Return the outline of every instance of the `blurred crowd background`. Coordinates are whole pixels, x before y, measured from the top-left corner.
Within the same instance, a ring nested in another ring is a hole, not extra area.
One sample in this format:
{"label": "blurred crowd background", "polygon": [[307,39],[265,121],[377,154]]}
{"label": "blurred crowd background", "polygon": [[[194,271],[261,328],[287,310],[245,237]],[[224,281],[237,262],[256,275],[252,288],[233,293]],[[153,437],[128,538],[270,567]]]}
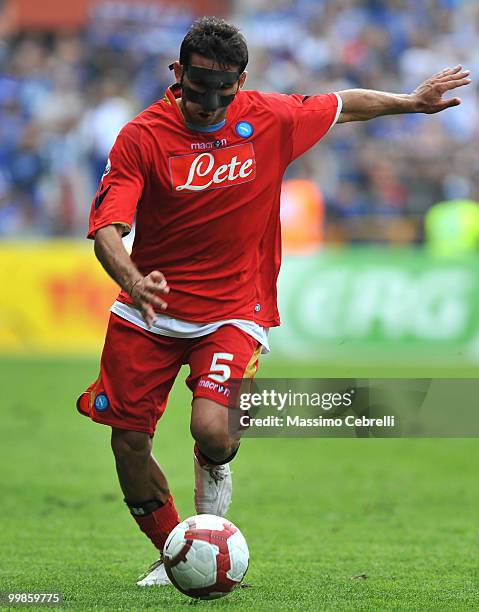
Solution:
{"label": "blurred crowd background", "polygon": [[[167,65],[178,56],[179,43],[205,3],[142,1],[91,1],[85,21],[77,27],[16,27],[9,0],[0,0],[4,16],[0,30],[0,237],[82,236],[85,232],[89,206],[118,131],[131,118],[162,95],[172,79]],[[467,0],[240,0],[221,3],[222,15],[240,26],[247,38],[250,50],[247,88],[307,94],[358,87],[407,93],[437,70],[460,63],[479,75],[479,1]],[[291,167],[286,178],[311,179],[320,187],[326,206],[326,239],[333,241],[367,242],[377,240],[422,241],[421,220],[425,212],[437,201],[464,198],[479,200],[478,114],[477,81],[461,93],[462,106],[434,116],[410,115],[337,126],[327,139]]]}

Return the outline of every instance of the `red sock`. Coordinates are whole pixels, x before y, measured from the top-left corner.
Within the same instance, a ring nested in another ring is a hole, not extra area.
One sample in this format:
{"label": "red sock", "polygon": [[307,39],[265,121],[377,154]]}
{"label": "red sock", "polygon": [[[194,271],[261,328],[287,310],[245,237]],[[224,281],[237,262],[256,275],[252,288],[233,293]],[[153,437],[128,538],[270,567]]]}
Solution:
{"label": "red sock", "polygon": [[207,460],[200,450],[197,443],[195,443],[194,448],[194,453],[199,464],[202,467],[208,464]]}
{"label": "red sock", "polygon": [[146,516],[138,516],[132,515],[139,526],[141,531],[147,535],[157,549],[162,552],[164,545],[169,534],[180,522],[180,518],[176,509],[172,496],[170,495],[166,503]]}

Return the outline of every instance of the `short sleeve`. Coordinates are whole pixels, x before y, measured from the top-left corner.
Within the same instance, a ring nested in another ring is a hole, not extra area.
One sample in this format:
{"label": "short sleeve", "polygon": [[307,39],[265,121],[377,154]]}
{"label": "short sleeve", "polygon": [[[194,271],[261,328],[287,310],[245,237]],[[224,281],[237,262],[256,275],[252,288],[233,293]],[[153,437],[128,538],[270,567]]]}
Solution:
{"label": "short sleeve", "polygon": [[133,123],[129,123],[121,130],[111,151],[100,185],[91,205],[88,238],[94,238],[97,230],[108,225],[124,225],[124,235],[128,234],[131,229],[135,215],[137,206],[142,194],[144,183],[144,162],[141,155],[138,128]]}
{"label": "short sleeve", "polygon": [[324,94],[308,96],[295,94],[287,96],[288,103],[292,116],[293,125],[292,134],[292,160],[296,159],[324,137],[325,135],[337,121],[341,112],[342,102],[340,96],[335,93]]}

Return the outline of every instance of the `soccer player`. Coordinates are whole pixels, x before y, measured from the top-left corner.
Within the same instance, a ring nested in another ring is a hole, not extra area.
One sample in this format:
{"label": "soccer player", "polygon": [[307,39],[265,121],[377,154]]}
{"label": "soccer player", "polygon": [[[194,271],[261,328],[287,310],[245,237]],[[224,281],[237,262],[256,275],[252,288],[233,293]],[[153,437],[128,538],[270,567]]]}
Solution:
{"label": "soccer player", "polygon": [[[283,173],[290,163],[324,137],[334,124],[400,113],[435,113],[460,104],[459,98],[443,99],[445,92],[469,83],[468,72],[457,66],[430,77],[411,94],[403,95],[356,89],[327,94],[287,95],[244,90],[248,53],[245,40],[236,27],[216,18],[205,17],[194,23],[182,42],[179,60],[171,64],[176,80],[161,99],[124,126],[114,145],[92,207],[88,237],[94,240],[96,257],[122,289],[111,310],[98,378],[76,402],[80,412],[112,428],[111,442],[124,500],[137,524],[158,550],[160,558],[138,582],[139,586],[169,583],[160,557],[167,535],[180,522],[166,477],[151,452],[156,425],[164,411],[170,389],[182,364],[189,364],[190,372],[186,382],[192,392],[191,431],[194,441],[195,503],[197,513],[225,514],[231,499],[232,486],[229,464],[238,450],[239,442],[228,433],[227,409],[230,380],[253,376],[257,370],[259,354],[268,350],[268,329],[280,324],[276,301],[276,283],[281,257],[279,201]],[[136,231],[131,257],[120,239],[130,231],[136,214]]]}

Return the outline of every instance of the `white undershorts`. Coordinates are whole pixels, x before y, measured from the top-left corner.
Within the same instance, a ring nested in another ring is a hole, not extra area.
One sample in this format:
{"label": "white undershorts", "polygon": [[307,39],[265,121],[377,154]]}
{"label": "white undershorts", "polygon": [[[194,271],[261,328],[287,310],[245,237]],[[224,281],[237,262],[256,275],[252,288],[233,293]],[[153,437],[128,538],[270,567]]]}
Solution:
{"label": "white undershorts", "polygon": [[153,326],[149,328],[142,317],[139,310],[129,305],[116,300],[111,308],[111,312],[141,328],[156,334],[172,337],[183,338],[192,338],[204,336],[212,333],[222,326],[227,324],[232,325],[240,329],[255,339],[262,345],[262,354],[270,352],[268,337],[269,329],[260,326],[256,323],[252,321],[239,319],[231,319],[223,320],[211,323],[200,323],[181,320],[162,314],[157,314]]}

